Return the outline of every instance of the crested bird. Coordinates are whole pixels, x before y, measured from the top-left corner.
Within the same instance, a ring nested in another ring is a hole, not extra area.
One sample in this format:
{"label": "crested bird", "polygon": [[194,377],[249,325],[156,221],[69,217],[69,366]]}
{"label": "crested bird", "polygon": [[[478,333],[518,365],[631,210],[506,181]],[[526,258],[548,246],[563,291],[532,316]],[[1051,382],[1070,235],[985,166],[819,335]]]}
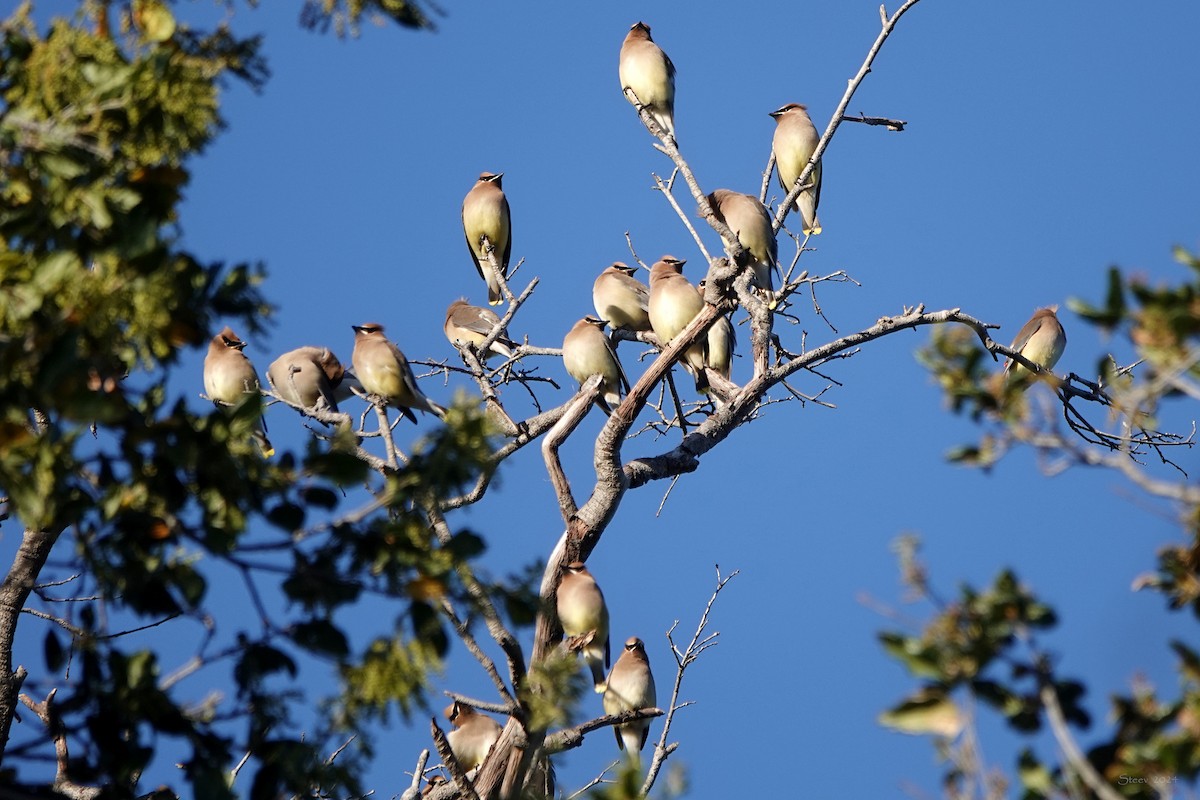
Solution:
{"label": "crested bird", "polygon": [[[499,316],[489,309],[468,304],[465,299],[457,299],[447,308],[444,326],[445,337],[453,344],[462,344],[469,343],[479,347],[500,322]],[[487,352],[480,355],[485,358],[490,354],[495,354],[505,358],[511,358],[513,354],[511,348],[519,346],[507,336],[506,331],[502,329],[489,347]]]}
{"label": "crested bird", "polygon": [[717,189],[706,197],[716,216],[729,227],[752,259],[755,283],[762,289],[768,292],[773,291],[772,272],[778,272],[778,245],[772,226],[771,218],[765,206],[755,197],[725,189]]}
{"label": "crested bird", "polygon": [[622,328],[635,332],[652,330],[648,314],[649,289],[645,284],[633,277],[638,269],[619,262],[615,262],[602,271],[593,284],[593,302],[598,317],[606,321],[613,329]]}
{"label": "crested bird", "polygon": [[[704,307],[704,301],[697,289],[682,276],[682,266],[687,262],[666,255],[652,266],[650,273],[650,291],[648,311],[653,330],[664,348],[687,326]],[[708,391],[708,381],[704,372],[707,346],[706,339],[702,338],[683,354],[681,362],[694,377],[696,390],[703,393]]]}
{"label": "crested bird", "polygon": [[[800,175],[807,166],[817,148],[820,138],[804,104],[789,103],[769,114],[777,121],[772,146],[776,161],[778,179],[785,193],[790,193]],[[822,230],[817,214],[822,182],[822,162],[817,160],[807,182],[814,184],[799,194],[794,205],[795,210],[801,214],[804,234],[820,234]]]}
{"label": "crested bird", "polygon": [[366,392],[379,397],[414,423],[417,419],[412,409],[428,412],[444,419],[447,410],[426,397],[418,387],[415,376],[403,352],[384,335],[384,327],[378,323],[365,323],[351,327],[355,332],[355,343],[352,355],[352,363],[356,376]]}
{"label": "crested bird", "polygon": [[445,709],[444,714],[454,727],[446,736],[450,748],[463,770],[468,772],[481,764],[500,735],[503,727],[491,717],[480,713],[470,705],[456,701]]}
{"label": "crested bird", "polygon": [[[605,713],[613,715],[628,711],[654,707],[656,703],[656,690],[644,644],[640,638],[630,637],[626,642],[623,651],[609,674],[603,699]],[[636,761],[641,760],[639,755],[646,742],[650,725],[650,719],[641,719],[617,725],[614,730],[619,748],[626,751]]]}
{"label": "crested bird", "polygon": [[602,331],[606,323],[603,319],[588,315],[574,324],[563,340],[562,353],[564,366],[569,374],[581,384],[597,373],[603,378],[596,403],[606,415],[611,414],[611,409],[620,403],[622,390],[628,392],[629,384],[612,344]]}
{"label": "crested bird", "polygon": [[509,205],[502,188],[502,173],[483,172],[464,198],[461,215],[466,241],[476,268],[488,286],[488,301],[490,305],[497,305],[504,301],[500,284],[489,261],[487,249],[484,245],[485,237],[493,250],[501,277],[506,278],[511,254],[511,218]]}
{"label": "crested bird", "polygon": [[[619,77],[622,89],[630,103],[641,103],[670,140],[675,141],[674,109],[675,89],[675,68],[671,60],[652,39],[650,27],[640,20],[632,25],[622,44],[619,60]],[[636,100],[628,94],[628,90],[632,90]]]}
{"label": "crested bird", "polygon": [[605,671],[610,662],[609,615],[603,595],[596,581],[583,563],[576,561],[565,566],[557,592],[557,614],[565,635],[576,640],[590,635],[590,639],[580,649],[592,673],[595,691],[599,693],[604,691],[605,681]]}
{"label": "crested bird", "polygon": [[[1067,336],[1063,327],[1056,314],[1057,304],[1047,307],[1037,309],[1027,323],[1019,330],[1009,348],[1047,370],[1052,370],[1065,350]],[[1029,369],[1011,359],[1006,364],[1004,369],[1005,385],[1010,386],[1018,384],[1025,386],[1032,382],[1035,376]]]}
{"label": "crested bird", "polygon": [[[256,402],[261,412],[260,384],[254,366],[242,351],[246,345],[228,325],[211,339],[204,362],[203,379],[206,395],[217,406],[235,406],[243,402]],[[270,458],[274,453],[274,449],[267,437],[265,421],[260,415],[253,428],[252,435],[264,456]],[[253,401],[246,400],[248,395],[254,397]]]}

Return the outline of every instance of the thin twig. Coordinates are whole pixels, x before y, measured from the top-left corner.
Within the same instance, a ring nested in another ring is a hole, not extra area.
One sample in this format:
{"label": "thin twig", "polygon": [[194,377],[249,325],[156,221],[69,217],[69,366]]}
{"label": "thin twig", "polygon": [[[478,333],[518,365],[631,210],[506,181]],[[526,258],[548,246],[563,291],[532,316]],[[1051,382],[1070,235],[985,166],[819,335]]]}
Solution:
{"label": "thin twig", "polygon": [[740,572],[736,570],[723,578],[717,565],[716,570],[717,584],[706,604],[696,629],[686,648],[681,652],[674,642],[672,632],[678,624],[678,619],[666,633],[677,667],[671,697],[662,731],[654,749],[654,755],[639,794],[642,798],[648,795],[666,759],[677,746],[666,744],[676,711],[687,706],[691,702],[679,703],[679,695],[685,671],[706,650],[716,645],[720,632],[705,635],[712,609],[721,591]]}
{"label": "thin twig", "polygon": [[901,17],[920,0],[906,0],[891,17],[887,18],[881,6],[882,28],[859,70],[849,82],[847,89],[833,114],[827,127],[809,161],[784,200],[780,203],[773,222],[774,229],[778,231],[806,184],[810,183],[811,175],[844,118],[848,106],[856,91],[871,69],[871,65]]}

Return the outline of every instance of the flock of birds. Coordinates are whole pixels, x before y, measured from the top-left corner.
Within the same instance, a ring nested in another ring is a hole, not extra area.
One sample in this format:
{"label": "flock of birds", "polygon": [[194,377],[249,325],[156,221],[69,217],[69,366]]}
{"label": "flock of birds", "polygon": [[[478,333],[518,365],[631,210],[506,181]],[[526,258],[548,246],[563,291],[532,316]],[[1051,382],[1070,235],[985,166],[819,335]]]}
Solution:
{"label": "flock of birds", "polygon": [[[657,700],[655,685],[643,640],[635,636],[627,639],[622,652],[605,677],[605,670],[610,664],[609,614],[601,590],[583,562],[573,562],[565,566],[557,592],[556,610],[569,649],[579,652],[590,669],[596,693],[601,694],[604,713],[611,715],[655,707]],[[499,722],[462,701],[455,701],[443,712],[453,727],[446,738],[455,759],[468,774],[481,764],[503,730]],[[613,726],[617,744],[637,763],[648,737],[650,720],[645,717]]]}
{"label": "flock of birds", "polygon": [[[683,260],[666,254],[650,269],[649,286],[634,277],[638,269],[616,261],[597,278],[592,292],[597,315],[581,318],[564,337],[562,355],[566,371],[580,383],[599,373],[603,381],[598,404],[607,414],[630,386],[604,327],[652,333],[666,347],[703,307],[702,291],[682,277]],[[353,373],[345,369],[329,348],[303,347],[284,354],[268,368],[267,376],[274,394],[294,406],[310,409],[320,404],[332,409],[357,390],[376,397],[415,421],[414,409],[444,417],[444,409],[423,394],[403,352],[385,336],[382,324],[366,323],[354,327]],[[502,187],[503,173],[483,172],[462,204],[462,224],[472,261],[486,285],[490,306],[504,302],[501,280],[507,278],[512,248],[510,208]],[[632,104],[645,107],[664,135],[674,141],[675,67],[651,36],[648,24],[636,22],[620,48],[619,73],[622,89]],[[768,210],[755,196],[718,188],[707,197],[716,214],[732,229],[753,259],[754,283],[762,291],[770,294],[778,267],[778,249]],[[213,338],[205,362],[206,396],[219,405],[235,405],[249,393],[259,393],[258,375],[242,350],[245,344],[228,326]],[[780,184],[789,191],[814,154],[820,138],[803,105],[790,103],[770,114],[777,122],[773,143]],[[510,358],[517,345],[506,334],[496,313],[459,299],[448,307],[443,328],[447,339],[455,345],[478,345],[493,337],[486,354]],[[715,322],[705,339],[689,349],[681,363],[693,376],[697,392],[708,392],[707,368],[729,380],[736,337],[727,316]],[[798,197],[794,208],[802,215],[805,233],[820,233],[817,210],[822,174],[817,162],[809,186]],[[256,435],[265,454],[272,452],[264,430]]]}
{"label": "flock of birds", "polygon": [[[634,277],[638,269],[617,261],[601,272],[592,286],[596,315],[579,319],[563,339],[562,356],[567,373],[582,384],[596,374],[603,379],[597,404],[607,415],[630,387],[606,329],[653,333],[665,348],[704,307],[702,292],[681,274],[685,261],[666,254],[650,268],[648,286]],[[417,410],[445,418],[445,409],[424,395],[402,350],[385,336],[382,324],[372,322],[356,325],[351,373],[327,347],[305,346],[283,354],[268,367],[267,378],[276,396],[297,408],[337,410],[337,403],[356,393],[393,407],[415,423]],[[557,613],[569,646],[583,654],[608,714],[655,706],[655,688],[643,641],[632,636],[606,678],[604,671],[610,664],[608,612],[601,591],[584,564],[577,562],[565,566],[557,592]],[[486,285],[489,305],[502,304],[512,248],[510,208],[502,187],[502,173],[483,172],[463,200],[462,223],[471,259]],[[674,141],[675,67],[651,36],[648,24],[636,22],[621,46],[618,76],[628,101],[646,110],[662,136]],[[753,284],[769,297],[774,291],[773,274],[778,274],[778,249],[768,210],[756,197],[720,188],[706,197],[717,216],[727,224],[752,258]],[[235,406],[249,395],[261,396],[257,372],[243,351],[245,344],[228,326],[212,338],[203,368],[206,396],[218,405]],[[804,105],[789,103],[770,114],[776,121],[773,148],[779,183],[789,193],[811,160],[820,139]],[[506,336],[497,313],[459,298],[447,308],[443,330],[451,344],[480,346],[491,338],[484,356],[512,357],[518,345]],[[457,701],[445,711],[453,727],[446,739],[464,771],[477,768],[501,733],[499,722]],[[728,380],[736,341],[728,316],[722,316],[679,361],[694,379],[696,392],[708,392],[708,369]],[[1053,307],[1039,309],[1016,337],[1011,348],[1048,370],[1054,368],[1067,339]],[[817,212],[821,186],[820,160],[794,203],[806,234],[821,233]],[[618,745],[636,759],[648,736],[648,718],[614,726]],[[1010,359],[1005,368],[1006,381],[1030,381],[1033,374]],[[274,453],[262,427],[254,433],[265,456]]]}

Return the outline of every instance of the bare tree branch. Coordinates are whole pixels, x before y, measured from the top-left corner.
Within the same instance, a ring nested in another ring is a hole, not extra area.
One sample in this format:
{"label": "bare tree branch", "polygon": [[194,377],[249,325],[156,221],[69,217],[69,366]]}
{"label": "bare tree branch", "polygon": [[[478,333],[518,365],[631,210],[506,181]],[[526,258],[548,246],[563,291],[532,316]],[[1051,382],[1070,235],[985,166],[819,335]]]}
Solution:
{"label": "bare tree branch", "polygon": [[706,650],[716,645],[719,633],[706,634],[710,614],[720,592],[740,572],[736,570],[722,578],[718,565],[716,569],[717,584],[705,607],[693,636],[683,651],[679,651],[671,635],[678,623],[676,619],[666,635],[677,664],[676,672],[667,713],[659,739],[655,746],[652,760],[639,795],[646,798],[652,788],[663,765],[676,746],[667,743],[675,712],[691,703],[679,703],[680,691],[685,671]]}
{"label": "bare tree branch", "polygon": [[849,104],[861,83],[870,72],[873,61],[903,15],[920,1],[918,0],[906,0],[889,19],[881,5],[882,28],[880,32],[855,76],[850,80],[846,91],[832,115],[829,123],[807,165],[797,178],[795,184],[778,207],[773,224],[776,231],[780,229],[799,195],[810,181],[814,167],[820,160],[838,128],[843,121]]}
{"label": "bare tree branch", "polygon": [[20,694],[20,700],[37,716],[51,736],[54,742],[56,758],[56,772],[51,790],[74,800],[92,800],[100,796],[101,788],[80,785],[69,778],[68,771],[70,763],[65,730],[53,707],[53,702],[58,689],[51,689],[45,700],[41,702],[35,702],[28,695]]}
{"label": "bare tree branch", "polygon": [[21,688],[27,673],[23,665],[14,669],[12,656],[16,630],[20,614],[61,531],[49,531],[26,528],[12,565],[0,585],[0,765],[5,754]]}

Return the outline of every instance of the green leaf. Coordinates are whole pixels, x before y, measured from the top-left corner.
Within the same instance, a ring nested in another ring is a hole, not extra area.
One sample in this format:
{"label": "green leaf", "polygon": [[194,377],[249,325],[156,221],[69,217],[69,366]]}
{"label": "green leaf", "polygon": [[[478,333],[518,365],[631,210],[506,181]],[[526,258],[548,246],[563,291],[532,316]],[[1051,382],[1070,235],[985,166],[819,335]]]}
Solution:
{"label": "green leaf", "polygon": [[1170,647],[1174,651],[1181,661],[1180,672],[1184,677],[1193,682],[1200,683],[1200,656],[1193,650],[1178,640],[1171,640]]}
{"label": "green leaf", "polygon": [[473,533],[464,531],[453,536],[447,548],[458,560],[465,561],[480,555],[486,550],[486,542],[480,537]]}
{"label": "green leaf", "polygon": [[84,174],[87,170],[87,166],[59,153],[42,152],[38,159],[42,168],[54,177],[64,180],[71,180]]}
{"label": "green leaf", "polygon": [[274,673],[285,672],[291,677],[295,677],[297,670],[295,662],[285,653],[277,648],[262,643],[255,643],[248,646],[234,669],[234,677],[243,692],[256,686],[266,677]]}
{"label": "green leaf", "polygon": [[1118,327],[1125,318],[1128,308],[1125,293],[1125,284],[1119,269],[1112,267],[1108,271],[1105,304],[1103,308],[1098,308],[1079,298],[1069,298],[1066,305],[1070,310],[1084,319],[1110,331]]}
{"label": "green leaf", "polygon": [[1025,797],[1031,798],[1050,797],[1054,792],[1055,788],[1052,774],[1034,755],[1030,749],[1026,748],[1021,753],[1018,760],[1018,775],[1026,791]]}
{"label": "green leaf", "polygon": [[305,515],[304,508],[291,503],[281,503],[267,512],[267,521],[283,530],[290,533],[299,529],[303,526]]}
{"label": "green leaf", "polygon": [[290,634],[292,639],[297,645],[317,654],[325,655],[340,659],[348,655],[349,651],[348,641],[342,631],[328,620],[313,619],[297,623],[291,627]]}
{"label": "green leaf", "polygon": [[877,720],[883,725],[905,733],[918,734],[929,734],[951,738],[956,737],[966,723],[963,716],[952,700],[936,687],[926,687],[888,711],[881,713]]}
{"label": "green leaf", "polygon": [[321,487],[308,487],[300,490],[300,497],[307,505],[324,509],[332,509],[336,507],[338,503],[338,495],[333,491],[329,489]]}
{"label": "green leaf", "polygon": [[886,652],[901,662],[916,676],[940,681],[947,678],[926,645],[916,638],[894,633],[885,632],[878,635]]}

